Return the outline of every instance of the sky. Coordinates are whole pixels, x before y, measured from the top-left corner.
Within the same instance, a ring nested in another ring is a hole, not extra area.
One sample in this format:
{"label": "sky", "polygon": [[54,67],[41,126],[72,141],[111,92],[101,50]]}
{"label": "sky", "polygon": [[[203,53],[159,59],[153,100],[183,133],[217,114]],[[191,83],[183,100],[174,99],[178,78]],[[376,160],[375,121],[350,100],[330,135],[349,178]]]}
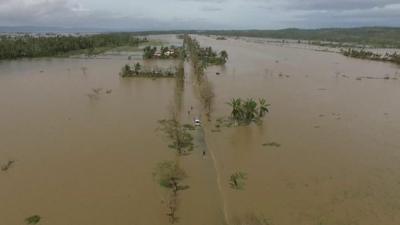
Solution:
{"label": "sky", "polygon": [[338,27],[375,26],[400,26],[400,0],[0,0],[0,26],[50,26],[76,28],[102,28],[128,30],[158,30],[181,29],[278,29],[291,27],[306,28]]}

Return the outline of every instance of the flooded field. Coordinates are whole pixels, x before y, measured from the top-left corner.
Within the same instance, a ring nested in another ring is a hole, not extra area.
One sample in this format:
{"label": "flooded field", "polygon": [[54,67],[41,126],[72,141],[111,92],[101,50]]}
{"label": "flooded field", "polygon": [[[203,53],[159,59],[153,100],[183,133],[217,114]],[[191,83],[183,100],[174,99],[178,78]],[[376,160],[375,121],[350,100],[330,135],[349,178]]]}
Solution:
{"label": "flooded field", "polygon": [[[268,225],[395,225],[400,224],[400,72],[400,67],[393,64],[347,58],[339,54],[298,47],[271,44],[239,39],[218,40],[203,36],[194,36],[202,46],[211,46],[218,50],[225,49],[230,56],[226,66],[210,66],[206,71],[207,81],[212,84],[214,95],[210,122],[206,119],[199,95],[198,86],[189,62],[185,62],[185,78],[181,83],[175,79],[121,78],[118,74],[125,63],[142,62],[140,52],[111,53],[92,58],[60,58],[7,61],[0,61],[0,166],[14,161],[6,171],[0,171],[0,225],[21,225],[28,216],[41,215],[40,225],[123,225],[130,224],[153,225],[170,224],[166,203],[167,193],[154,179],[153,171],[159,161],[176,159],[175,152],[168,147],[168,141],[159,129],[158,121],[170,118],[172,109],[176,109],[181,120],[189,124],[194,117],[200,116],[204,125],[193,132],[195,148],[191,154],[177,159],[188,176],[185,182],[190,187],[178,195],[177,224],[204,225],[239,224],[256,217]],[[217,127],[217,119],[229,117],[231,108],[225,103],[236,97],[247,98],[265,98],[272,105],[262,125]],[[236,172],[245,172],[246,180],[242,190],[231,189],[229,177]],[[175,60],[152,60],[142,64],[164,66],[179,64]],[[151,37],[175,44],[183,42],[171,35]]]}

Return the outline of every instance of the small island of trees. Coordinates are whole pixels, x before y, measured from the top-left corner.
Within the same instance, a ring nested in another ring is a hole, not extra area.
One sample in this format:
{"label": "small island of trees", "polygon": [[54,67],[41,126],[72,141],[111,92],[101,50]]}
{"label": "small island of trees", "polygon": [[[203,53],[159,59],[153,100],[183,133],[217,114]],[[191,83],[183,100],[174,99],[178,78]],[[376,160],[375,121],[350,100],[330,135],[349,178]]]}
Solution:
{"label": "small island of trees", "polygon": [[236,98],[238,99],[233,98],[230,102],[226,103],[232,107],[231,115],[231,119],[235,122],[240,125],[248,125],[253,122],[257,123],[258,122],[259,122],[261,118],[265,116],[269,111],[268,107],[271,105],[267,103],[265,99],[259,99],[258,102],[251,98],[246,100],[242,100],[241,98]]}
{"label": "small island of trees", "polygon": [[223,50],[219,52],[219,53],[213,50],[212,47],[201,47],[198,41],[197,40],[192,38],[188,35],[186,35],[184,41],[184,45],[187,46],[188,51],[190,52],[191,58],[195,67],[200,67],[204,69],[206,67],[210,65],[225,65],[228,59],[228,55],[227,51]]}
{"label": "small island of trees", "polygon": [[385,53],[384,55],[364,50],[366,49],[361,49],[359,50],[350,48],[345,50],[341,48],[341,53],[345,56],[362,59],[366,59],[370,60],[381,61],[391,62],[393,63],[400,64],[400,56],[397,52],[391,53]]}
{"label": "small island of trees", "polygon": [[132,66],[128,64],[124,65],[121,70],[120,75],[120,76],[124,78],[127,77],[140,77],[161,78],[170,78],[175,77],[177,73],[176,68],[175,70],[171,69],[164,69],[154,68],[150,70],[143,69],[143,66],[139,63],[137,63]]}
{"label": "small island of trees", "polygon": [[184,52],[182,48],[183,47],[178,47],[171,45],[173,46],[167,47],[168,46],[164,47],[163,46],[159,48],[159,51],[157,47],[147,46],[143,49],[143,58],[146,59],[176,59],[180,57]]}

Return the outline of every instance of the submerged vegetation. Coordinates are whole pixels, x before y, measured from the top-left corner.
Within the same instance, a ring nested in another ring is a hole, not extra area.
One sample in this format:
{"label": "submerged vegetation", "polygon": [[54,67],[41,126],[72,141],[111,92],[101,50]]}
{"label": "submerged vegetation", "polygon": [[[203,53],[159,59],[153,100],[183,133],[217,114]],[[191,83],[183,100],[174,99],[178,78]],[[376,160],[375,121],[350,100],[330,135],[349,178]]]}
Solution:
{"label": "submerged vegetation", "polygon": [[88,93],[87,96],[88,96],[90,100],[99,100],[100,96],[105,93],[106,94],[110,94],[112,93],[112,89],[106,89],[104,93],[103,90],[103,88],[92,88],[92,93]]}
{"label": "submerged vegetation", "polygon": [[161,125],[160,130],[164,132],[167,137],[173,142],[171,143],[170,143],[168,147],[176,150],[178,155],[184,155],[188,154],[192,151],[193,151],[194,146],[193,141],[193,137],[190,131],[193,130],[193,126],[189,125],[181,125],[180,122],[175,119],[172,119],[168,120],[163,120],[159,121],[160,125]]}
{"label": "submerged vegetation", "polygon": [[232,107],[231,115],[231,119],[237,123],[242,125],[247,125],[253,122],[259,122],[261,118],[265,116],[265,114],[269,111],[268,107],[271,105],[267,103],[265,99],[259,99],[259,101],[258,102],[251,98],[246,100],[242,100],[241,98],[236,98],[238,99],[233,98],[228,104]]}
{"label": "submerged vegetation", "polygon": [[242,217],[235,217],[233,220],[233,224],[231,225],[272,225],[272,222],[264,217],[265,216],[259,216],[252,213],[250,214],[248,214]]}
{"label": "submerged vegetation", "polygon": [[39,223],[41,219],[42,218],[38,215],[35,215],[31,216],[25,219],[25,221],[27,224],[34,225]]}
{"label": "submerged vegetation", "polygon": [[1,166],[1,171],[6,171],[10,169],[15,162],[14,160],[9,160],[9,162],[8,160],[6,164],[5,162],[5,164]]}
{"label": "submerged vegetation", "polygon": [[276,142],[268,142],[270,143],[266,143],[262,144],[262,146],[269,147],[279,147],[282,145]]}
{"label": "submerged vegetation", "polygon": [[185,179],[187,176],[184,170],[181,168],[179,166],[176,162],[172,161],[163,161],[157,165],[154,175],[160,185],[161,186],[167,188],[172,189],[173,193],[176,195],[178,191],[187,189],[190,187],[187,185],[183,185],[182,186],[181,181]]}
{"label": "submerged vegetation", "polygon": [[122,67],[120,74],[121,77],[141,77],[162,78],[168,78],[175,77],[177,73],[177,71],[172,69],[164,69],[154,68],[150,70],[146,70],[142,68],[144,67],[139,63],[137,63],[132,66],[128,64]]}
{"label": "submerged vegetation", "polygon": [[0,36],[0,59],[13,59],[25,57],[39,57],[62,56],[75,51],[80,51],[84,50],[84,52],[80,52],[90,55],[97,54],[116,47],[123,46],[138,46],[140,43],[147,42],[147,38],[138,38],[129,33],[112,33],[108,34],[102,34],[83,36],[64,36],[60,35],[55,37],[34,37],[29,35],[16,37],[6,36]]}
{"label": "submerged vegetation", "polygon": [[169,218],[171,223],[174,223],[178,221],[178,216],[177,218],[176,213],[178,206],[178,191],[186,190],[190,186],[181,184],[181,183],[187,176],[185,172],[176,162],[172,161],[163,161],[158,164],[153,174],[160,186],[170,189],[172,193],[166,201],[168,212],[167,214]]}
{"label": "submerged vegetation", "polygon": [[232,174],[229,179],[230,182],[229,183],[231,188],[234,189],[239,190],[243,190],[245,185],[245,181],[247,180],[247,177],[245,173],[241,172],[237,172],[233,174]]}
{"label": "submerged vegetation", "polygon": [[180,58],[183,53],[181,50],[182,50],[182,47],[171,46],[169,47],[161,47],[159,51],[157,48],[158,47],[146,46],[143,50],[143,58],[146,59],[155,59],[153,58],[160,59],[175,59]]}
{"label": "submerged vegetation", "polygon": [[221,51],[218,56],[216,52],[213,51],[211,47],[205,48],[201,48],[199,42],[188,35],[184,35],[184,49],[188,51],[188,55],[190,56],[190,59],[196,79],[199,90],[199,96],[207,117],[210,120],[213,102],[215,97],[214,90],[212,84],[208,80],[204,73],[204,71],[208,65],[212,64],[217,65],[221,65],[225,64],[228,58],[228,54],[225,50]]}
{"label": "submerged vegetation", "polygon": [[397,52],[391,53],[385,53],[384,55],[364,50],[366,49],[361,49],[359,50],[350,48],[345,50],[343,49],[342,48],[341,53],[346,56],[355,58],[372,60],[379,61],[391,62],[393,63],[400,64],[400,56]]}
{"label": "submerged vegetation", "polygon": [[202,48],[199,43],[196,39],[191,38],[189,35],[186,35],[184,39],[184,45],[187,49],[190,54],[191,59],[195,70],[195,72],[204,71],[205,68],[210,65],[223,65],[227,62],[228,58],[228,53],[224,50],[223,50],[218,53],[214,51],[211,47]]}

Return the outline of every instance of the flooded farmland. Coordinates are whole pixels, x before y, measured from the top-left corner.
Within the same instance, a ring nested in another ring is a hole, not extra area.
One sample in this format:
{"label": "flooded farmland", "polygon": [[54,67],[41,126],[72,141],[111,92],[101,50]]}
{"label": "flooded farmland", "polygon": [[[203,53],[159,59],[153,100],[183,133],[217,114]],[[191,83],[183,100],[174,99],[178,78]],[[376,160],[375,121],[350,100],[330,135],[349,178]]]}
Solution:
{"label": "flooded farmland", "polygon": [[[214,96],[210,119],[206,118],[199,94],[199,87],[189,62],[185,62],[185,77],[180,83],[175,79],[122,78],[118,75],[123,65],[139,61],[146,65],[166,66],[180,64],[175,60],[152,60],[142,62],[140,52],[111,53],[92,58],[60,58],[28,59],[0,62],[0,165],[5,165],[9,161],[13,162],[7,170],[0,172],[0,225],[21,225],[30,215],[40,215],[42,225],[118,225],[135,224],[148,225],[169,224],[167,201],[168,193],[154,179],[154,169],[159,161],[176,159],[188,175],[184,182],[190,187],[178,195],[177,224],[194,225],[249,224],[290,225],[400,225],[400,103],[400,67],[393,64],[348,58],[336,53],[317,51],[307,48],[261,43],[248,38],[217,40],[213,37],[194,36],[202,45],[229,52],[229,59],[226,65],[208,67],[204,75],[212,86]],[[176,109],[179,119],[190,124],[195,116],[202,119],[202,127],[193,131],[194,149],[190,155],[179,157],[168,146],[168,140],[159,129],[159,120],[170,118],[172,109]],[[236,97],[247,98],[265,98],[271,104],[270,111],[259,125],[225,127],[218,125],[218,119],[229,117],[231,109],[226,103]],[[242,171],[247,176],[242,190],[231,189],[230,175]],[[151,37],[175,44],[183,43],[172,35]]]}

